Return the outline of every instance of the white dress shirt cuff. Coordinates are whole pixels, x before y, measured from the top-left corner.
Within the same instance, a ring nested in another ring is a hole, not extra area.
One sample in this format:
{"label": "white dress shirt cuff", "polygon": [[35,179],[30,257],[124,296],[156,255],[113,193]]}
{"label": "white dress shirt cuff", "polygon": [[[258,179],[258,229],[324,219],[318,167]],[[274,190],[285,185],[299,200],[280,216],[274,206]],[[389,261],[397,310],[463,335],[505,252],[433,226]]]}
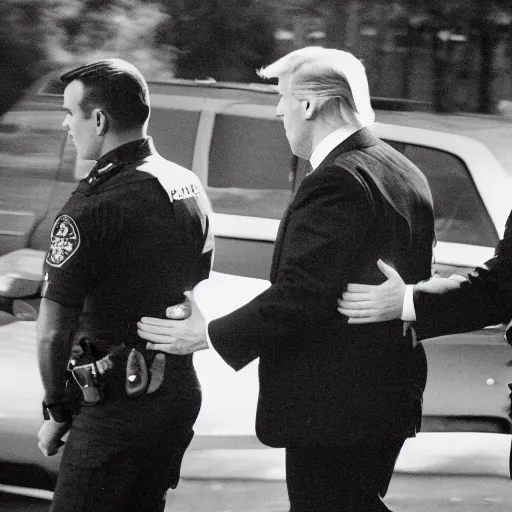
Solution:
{"label": "white dress shirt cuff", "polygon": [[416,312],[415,312],[413,296],[414,285],[406,285],[406,289],[405,291],[403,303],[401,320],[411,322],[416,321]]}

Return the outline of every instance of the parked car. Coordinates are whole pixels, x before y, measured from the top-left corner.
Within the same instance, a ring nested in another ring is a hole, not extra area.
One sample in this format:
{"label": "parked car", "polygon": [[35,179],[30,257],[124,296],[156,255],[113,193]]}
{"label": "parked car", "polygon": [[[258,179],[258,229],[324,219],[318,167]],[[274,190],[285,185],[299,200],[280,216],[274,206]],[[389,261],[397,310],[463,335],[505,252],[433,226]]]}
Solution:
{"label": "parked car", "polygon": [[[275,117],[277,96],[272,87],[262,84],[231,84],[177,80],[167,83],[149,83],[152,107],[149,130],[161,155],[191,169],[201,178],[213,205],[212,225],[216,235],[215,274],[202,288],[200,301],[212,317],[239,306],[268,286],[268,272],[279,219],[310,165],[291,154],[280,120]],[[39,423],[42,392],[36,365],[34,323],[22,319],[37,309],[42,257],[49,244],[49,234],[54,217],[93,162],[80,160],[62,124],[62,90],[53,74],[36,83],[19,103],[0,119],[0,310],[0,415],[0,462],[30,465],[54,473],[60,459],[45,459],[37,452],[35,436]],[[466,272],[491,256],[508,218],[512,156],[509,148],[512,132],[510,121],[490,117],[378,111],[374,132],[417,164],[428,178],[435,199],[437,245],[435,249],[436,269],[441,275]],[[510,433],[508,383],[511,379],[512,351],[504,338],[504,326],[494,326],[477,332],[438,338],[425,342],[430,372],[424,399],[424,430]],[[259,446],[254,437],[254,416],[257,393],[256,363],[236,375],[212,352],[197,354],[195,360],[205,393],[194,446]]]}

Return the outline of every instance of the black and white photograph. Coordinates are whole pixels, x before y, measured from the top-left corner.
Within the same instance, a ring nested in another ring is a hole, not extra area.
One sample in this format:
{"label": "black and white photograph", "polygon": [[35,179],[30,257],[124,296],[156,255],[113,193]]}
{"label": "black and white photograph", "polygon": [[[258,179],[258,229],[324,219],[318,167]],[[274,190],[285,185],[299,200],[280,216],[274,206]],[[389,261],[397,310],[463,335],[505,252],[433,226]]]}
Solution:
{"label": "black and white photograph", "polygon": [[0,389],[0,510],[7,512],[511,512],[512,501],[512,0],[2,0],[0,7]]}

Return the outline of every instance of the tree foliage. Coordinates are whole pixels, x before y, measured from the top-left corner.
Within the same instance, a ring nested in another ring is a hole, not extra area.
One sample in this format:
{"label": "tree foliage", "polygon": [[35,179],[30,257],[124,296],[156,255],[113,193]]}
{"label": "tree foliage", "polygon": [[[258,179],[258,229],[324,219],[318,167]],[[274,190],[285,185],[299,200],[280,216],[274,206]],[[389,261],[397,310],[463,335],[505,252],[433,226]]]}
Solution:
{"label": "tree foliage", "polygon": [[41,43],[45,37],[45,28],[42,23],[42,18],[44,10],[44,2],[36,0],[3,0],[0,5],[0,59],[2,70],[0,74],[0,114],[18,99],[24,89],[29,84],[49,69],[45,48]]}
{"label": "tree foliage", "polygon": [[49,57],[54,64],[72,66],[86,62],[115,56],[128,60],[138,67],[147,78],[167,78],[173,76],[173,64],[174,54],[171,47],[163,45],[157,45],[155,40],[156,28],[168,17],[157,2],[142,2],[138,0],[46,0],[46,25],[53,28],[48,36],[49,43],[48,50]]}
{"label": "tree foliage", "polygon": [[0,78],[0,114],[7,109],[30,83],[49,70],[61,67],[75,67],[88,61],[115,56],[124,58],[135,64],[147,78],[167,78],[173,76],[174,53],[171,48],[162,45],[158,46],[155,41],[156,28],[168,18],[158,3],[135,0],[3,0],[0,4],[0,51],[2,66]]}
{"label": "tree foliage", "polygon": [[[387,34],[399,26],[406,29],[410,45],[406,59],[414,59],[415,53],[413,46],[420,42],[422,49],[430,52],[434,74],[434,105],[436,110],[443,111],[458,108],[468,109],[471,102],[481,112],[493,112],[495,105],[493,86],[495,76],[494,63],[498,46],[510,33],[512,18],[512,3],[508,0],[427,0],[346,0],[342,2],[335,0],[320,0],[327,9],[327,45],[357,52],[357,44],[346,46],[350,39],[346,34],[350,30],[353,34],[358,32],[357,24],[364,20],[378,27],[380,46],[378,52],[382,53]],[[464,105],[456,106],[453,97],[462,83],[466,83],[476,65],[478,69],[477,84],[468,94]],[[452,36],[464,41],[465,63],[458,66],[453,61],[456,51],[460,53],[461,46],[453,42]],[[411,78],[410,74],[404,80],[404,95],[409,92],[408,82]],[[413,62],[407,62],[406,67],[413,68]]]}
{"label": "tree foliage", "polygon": [[47,71],[59,67],[72,67],[90,61],[113,56],[124,58],[137,66],[148,79],[165,79],[174,76],[177,69],[179,76],[192,78],[210,76],[223,80],[254,81],[256,68],[268,63],[274,47],[273,30],[271,26],[269,9],[260,2],[247,0],[3,0],[0,4],[0,53],[3,72],[0,77],[0,113],[6,109],[32,81]]}
{"label": "tree foliage", "polygon": [[274,48],[273,28],[270,18],[270,12],[262,4],[247,0],[183,0],[165,2],[171,18],[160,26],[158,41],[173,45],[177,51],[176,76],[182,78],[199,78],[210,77],[217,80],[232,81],[257,81],[255,70],[268,62],[272,55]]}
{"label": "tree foliage", "polygon": [[[132,62],[149,78],[166,78],[174,76],[189,78],[213,77],[218,80],[241,81],[257,81],[255,70],[297,45],[309,44],[307,20],[322,19],[327,38],[319,44],[346,49],[357,54],[359,28],[366,23],[377,27],[377,50],[371,66],[379,78],[385,71],[386,41],[392,39],[390,33],[400,31],[410,43],[409,49],[402,46],[401,51],[405,52],[404,69],[414,69],[417,56],[429,52],[434,73],[434,104],[438,110],[456,108],[476,108],[483,112],[492,112],[495,101],[493,85],[496,81],[495,57],[507,44],[510,55],[510,35],[512,24],[512,2],[507,0],[364,0],[0,0],[0,57],[3,72],[0,76],[0,113],[17,98],[28,84],[48,70],[58,67],[69,67],[108,56],[119,56]],[[296,40],[277,44],[274,35],[279,27],[295,33]],[[406,97],[413,92],[407,72],[401,94]],[[449,39],[454,35],[466,37],[467,43],[457,45]],[[460,89],[465,82],[468,93],[465,99]],[[459,103],[451,101],[457,93]],[[461,47],[465,53],[461,62]]]}

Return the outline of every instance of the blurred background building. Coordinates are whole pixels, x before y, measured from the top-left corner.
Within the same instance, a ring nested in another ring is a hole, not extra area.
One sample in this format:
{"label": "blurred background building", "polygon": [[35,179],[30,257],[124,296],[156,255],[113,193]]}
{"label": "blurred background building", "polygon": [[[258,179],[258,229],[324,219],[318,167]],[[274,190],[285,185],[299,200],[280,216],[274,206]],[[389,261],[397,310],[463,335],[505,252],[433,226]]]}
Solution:
{"label": "blurred background building", "polygon": [[107,56],[118,56],[134,62],[148,78],[163,80],[173,77],[186,78],[213,78],[219,81],[253,82],[259,80],[253,70],[292,50],[307,45],[318,45],[341,48],[352,52],[364,61],[368,72],[372,96],[396,99],[402,107],[425,110],[491,113],[504,112],[512,105],[512,2],[508,0],[108,0],[3,0],[0,4],[0,112],[5,111],[33,81],[49,70],[68,67]]}

